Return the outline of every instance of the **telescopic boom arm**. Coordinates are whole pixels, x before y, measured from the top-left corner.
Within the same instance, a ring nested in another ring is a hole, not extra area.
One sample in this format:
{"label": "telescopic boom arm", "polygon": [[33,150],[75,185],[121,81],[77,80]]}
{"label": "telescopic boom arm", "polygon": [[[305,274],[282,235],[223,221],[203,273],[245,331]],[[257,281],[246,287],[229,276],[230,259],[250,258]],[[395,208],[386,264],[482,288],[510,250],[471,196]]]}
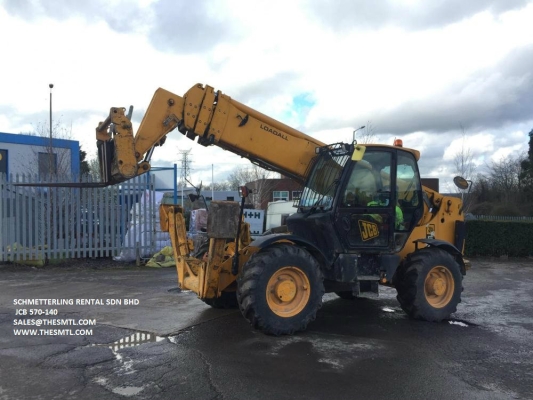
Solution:
{"label": "telescopic boom arm", "polygon": [[134,135],[131,120],[125,113],[125,108],[111,108],[109,116],[95,128],[103,183],[115,184],[147,172],[150,168],[150,158],[154,147],[163,144],[167,134],[176,128],[183,134],[202,145],[215,145],[247,159],[264,168],[278,172],[301,183],[305,182],[305,174],[310,161],[315,155],[315,149],[325,144],[305,134],[236,101],[207,85],[196,84],[181,97],[161,88],[157,89],[144,116],[136,134]]}

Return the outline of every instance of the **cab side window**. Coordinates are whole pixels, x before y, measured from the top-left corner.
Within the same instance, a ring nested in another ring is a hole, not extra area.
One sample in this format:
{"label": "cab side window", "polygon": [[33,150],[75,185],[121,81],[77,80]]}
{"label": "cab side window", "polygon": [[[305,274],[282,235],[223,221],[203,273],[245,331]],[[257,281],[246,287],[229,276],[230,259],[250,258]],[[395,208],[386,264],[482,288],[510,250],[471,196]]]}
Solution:
{"label": "cab side window", "polygon": [[[390,183],[391,153],[383,151],[366,151],[362,160],[357,162],[354,166],[344,192],[342,200],[342,205],[350,207],[366,207],[373,204],[373,202],[378,202],[385,194],[386,188]],[[388,197],[390,197],[390,188],[389,193]]]}
{"label": "cab side window", "polygon": [[343,200],[343,205],[350,207],[362,207],[366,206],[368,202],[372,200],[377,193],[377,187],[374,175],[372,172],[372,168],[367,162],[359,161],[354,167],[344,193]]}
{"label": "cab side window", "polygon": [[402,210],[404,215],[404,229],[410,230],[413,225],[417,223],[418,213],[414,212],[421,207],[421,188],[416,161],[411,154],[402,154],[400,153],[398,157],[396,186],[398,203]]}

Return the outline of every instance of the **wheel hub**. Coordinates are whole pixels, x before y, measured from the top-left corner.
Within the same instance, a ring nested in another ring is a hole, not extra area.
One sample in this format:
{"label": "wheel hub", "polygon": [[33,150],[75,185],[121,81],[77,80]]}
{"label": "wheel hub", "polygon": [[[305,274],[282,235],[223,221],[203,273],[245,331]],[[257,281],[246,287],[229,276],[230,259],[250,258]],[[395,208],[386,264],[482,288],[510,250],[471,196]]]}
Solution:
{"label": "wheel hub", "polygon": [[271,311],[277,315],[283,317],[291,317],[298,314],[304,309],[308,302],[310,297],[310,285],[308,277],[300,268],[291,266],[284,267],[275,272],[269,279],[266,290],[266,300]]}
{"label": "wheel hub", "polygon": [[449,303],[452,298],[455,287],[455,284],[453,276],[449,269],[443,266],[438,266],[431,269],[426,277],[424,284],[425,297],[430,305],[436,308],[443,308]]}
{"label": "wheel hub", "polygon": [[296,286],[292,280],[278,280],[278,283],[276,284],[275,293],[280,301],[289,302],[293,300],[296,294]]}
{"label": "wheel hub", "polygon": [[441,296],[446,290],[446,282],[444,279],[440,278],[431,278],[429,282],[428,283],[428,287],[430,294],[438,296]]}

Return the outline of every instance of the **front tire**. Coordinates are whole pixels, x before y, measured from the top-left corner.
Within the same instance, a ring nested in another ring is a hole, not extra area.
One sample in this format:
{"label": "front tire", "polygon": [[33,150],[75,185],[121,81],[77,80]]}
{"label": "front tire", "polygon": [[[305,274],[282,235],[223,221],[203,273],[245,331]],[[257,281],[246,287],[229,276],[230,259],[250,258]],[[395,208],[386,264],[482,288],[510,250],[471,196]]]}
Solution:
{"label": "front tire", "polygon": [[404,266],[398,271],[395,283],[398,294],[397,298],[403,310],[411,317],[415,319],[437,322],[447,319],[457,310],[457,306],[461,301],[461,294],[463,289],[462,282],[463,277],[459,265],[452,255],[444,250],[434,247],[427,247],[409,255]]}
{"label": "front tire", "polygon": [[285,335],[300,331],[305,330],[309,322],[315,319],[317,311],[321,307],[324,291],[323,278],[320,266],[316,259],[306,250],[292,245],[284,244],[271,247],[254,254],[245,265],[237,280],[238,284],[237,297],[241,312],[254,328],[271,335]]}

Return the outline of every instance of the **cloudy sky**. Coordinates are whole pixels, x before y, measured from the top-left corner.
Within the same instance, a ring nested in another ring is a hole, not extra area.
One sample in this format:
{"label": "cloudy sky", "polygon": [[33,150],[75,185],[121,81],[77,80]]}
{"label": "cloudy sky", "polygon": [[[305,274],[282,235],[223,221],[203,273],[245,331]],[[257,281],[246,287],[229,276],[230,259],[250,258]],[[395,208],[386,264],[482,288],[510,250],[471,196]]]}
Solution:
{"label": "cloudy sky", "polygon": [[[71,138],[79,141],[92,158],[96,155],[94,128],[106,115],[110,107],[135,105],[134,122],[137,127],[155,89],[161,87],[181,95],[196,83],[209,84],[233,98],[325,142],[350,141],[355,128],[370,123],[379,143],[392,143],[394,138],[402,138],[405,146],[421,150],[421,175],[441,178],[441,190],[447,188],[454,174],[453,159],[463,144],[473,152],[480,171],[488,162],[528,150],[528,133],[533,127],[533,2],[521,0],[339,0],[335,1],[307,0],[255,1],[237,0],[0,0],[0,53],[2,57],[0,80],[0,132],[24,133],[49,123],[49,83],[53,83],[53,118],[71,131]],[[223,179],[238,164],[247,162],[220,149],[199,147],[175,131],[153,157],[153,166],[165,166],[180,161],[180,151],[191,149],[193,181],[211,182],[211,164],[215,162],[215,180]]]}

